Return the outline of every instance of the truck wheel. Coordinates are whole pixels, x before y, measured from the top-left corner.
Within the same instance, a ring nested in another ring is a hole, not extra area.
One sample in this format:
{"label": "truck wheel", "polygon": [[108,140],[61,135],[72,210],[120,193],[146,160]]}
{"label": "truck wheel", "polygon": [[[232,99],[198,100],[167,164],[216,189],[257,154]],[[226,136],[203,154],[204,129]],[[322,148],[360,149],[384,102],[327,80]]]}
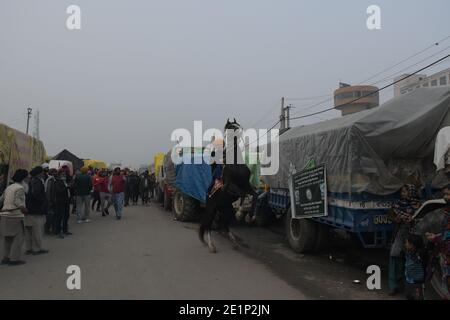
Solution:
{"label": "truck wheel", "polygon": [[[441,256],[438,260],[437,258],[436,261],[433,267],[434,268],[434,272],[432,277],[430,281],[431,285],[438,296],[443,299],[450,299],[450,294],[449,290],[450,286],[450,279],[446,279],[444,280],[443,277],[442,262],[439,260],[443,258]],[[448,282],[446,284],[445,280]]]}
{"label": "truck wheel", "polygon": [[164,209],[167,211],[171,211],[172,207],[172,200],[166,191],[165,193],[164,191]]}
{"label": "truck wheel", "polygon": [[309,253],[313,251],[315,247],[317,238],[317,224],[309,219],[292,219],[291,209],[289,209],[287,213],[286,220],[286,232],[288,240],[290,246],[295,252],[300,253]]}
{"label": "truck wheel", "polygon": [[321,251],[326,249],[329,243],[329,227],[325,225],[318,223],[316,223],[317,227],[317,238],[316,243],[314,247],[314,252],[321,252]]}
{"label": "truck wheel", "polygon": [[266,227],[270,225],[273,221],[275,217],[267,201],[267,197],[260,201],[262,202],[257,204],[255,211],[256,222],[258,227]]}
{"label": "truck wheel", "polygon": [[196,215],[198,207],[198,204],[196,200],[186,195],[179,191],[175,191],[173,197],[173,211],[175,216],[177,220],[182,221],[186,221],[194,219]]}

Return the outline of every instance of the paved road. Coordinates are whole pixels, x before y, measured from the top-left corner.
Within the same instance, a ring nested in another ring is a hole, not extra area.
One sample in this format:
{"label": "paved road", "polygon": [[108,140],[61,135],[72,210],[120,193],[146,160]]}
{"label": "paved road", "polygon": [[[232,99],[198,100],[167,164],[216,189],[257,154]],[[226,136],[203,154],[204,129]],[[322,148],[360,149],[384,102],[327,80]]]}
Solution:
{"label": "paved road", "polygon": [[[227,240],[219,236],[215,236],[220,252],[212,255],[198,240],[194,224],[186,224],[174,222],[169,214],[163,211],[156,204],[148,207],[127,207],[122,221],[117,221],[112,217],[103,218],[97,214],[93,215],[92,223],[80,225],[72,224],[75,218],[71,217],[73,235],[63,239],[48,237],[44,239],[45,248],[50,250],[49,254],[41,256],[26,256],[27,265],[19,266],[0,266],[0,299],[22,298],[27,299],[35,298],[42,299],[56,298],[65,299],[200,299],[303,299],[309,297],[306,293],[290,285],[259,260],[247,256],[239,251],[233,250]],[[82,289],[70,291],[66,286],[66,268],[70,265],[78,265],[81,269]]]}
{"label": "paved road", "polygon": [[[332,248],[318,255],[299,255],[290,250],[282,236],[266,229],[251,227],[235,226],[233,230],[244,242],[246,246],[234,251],[229,241],[219,234],[213,234],[219,253],[210,254],[197,238],[197,224],[174,222],[170,213],[163,211],[158,205],[152,204],[147,207],[138,206],[125,208],[124,218],[118,222],[112,216],[104,218],[97,213],[93,215],[91,223],[79,225],[73,223],[73,215],[71,219],[73,235],[62,239],[46,236],[44,240],[45,247],[51,251],[47,256],[25,256],[27,265],[13,267],[0,265],[0,299],[20,298],[63,299],[393,299],[386,294],[386,265],[381,265],[383,274],[382,290],[369,291],[364,284],[368,276],[365,272],[367,266],[381,261],[380,255],[371,255],[369,251],[355,252],[347,248]],[[66,268],[70,265],[79,265],[82,273],[82,290],[68,290],[66,286]],[[380,252],[382,258],[387,252]],[[356,279],[362,283],[355,284]]]}

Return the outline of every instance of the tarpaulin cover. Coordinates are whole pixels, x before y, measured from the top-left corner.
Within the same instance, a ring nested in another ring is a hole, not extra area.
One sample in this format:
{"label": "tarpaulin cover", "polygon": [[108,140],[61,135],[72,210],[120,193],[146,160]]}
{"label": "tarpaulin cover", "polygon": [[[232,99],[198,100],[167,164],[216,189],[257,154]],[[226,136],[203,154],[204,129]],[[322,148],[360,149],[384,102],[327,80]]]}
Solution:
{"label": "tarpaulin cover", "polygon": [[3,124],[0,124],[0,165],[5,165],[9,166],[8,176],[11,177],[17,169],[24,169],[29,170],[36,166],[40,165],[46,161],[46,152],[42,142],[24,133],[9,127]]}
{"label": "tarpaulin cover", "polygon": [[292,128],[280,136],[279,154],[280,168],[276,175],[265,177],[270,186],[287,188],[290,165],[301,171],[312,158],[317,165],[326,164],[328,188],[331,192],[349,193],[356,192],[366,192],[377,195],[386,195],[397,192],[411,174],[418,172],[422,178],[428,178],[435,174],[436,168],[433,163],[435,140],[440,129],[450,125],[450,90],[446,88],[419,88],[413,92],[391,100],[379,107],[331,120],[311,125]]}
{"label": "tarpaulin cover", "polygon": [[93,168],[100,169],[105,169],[107,168],[107,164],[104,162],[99,160],[89,159],[88,160],[84,160],[84,166],[89,166]]}
{"label": "tarpaulin cover", "polygon": [[439,132],[437,136],[435,147],[434,159],[434,163],[438,170],[444,169],[446,165],[450,165],[450,126],[442,128]]}
{"label": "tarpaulin cover", "polygon": [[176,188],[185,194],[203,203],[206,203],[208,187],[211,185],[212,177],[211,168],[208,161],[203,161],[199,164],[194,164],[194,159],[197,158],[202,161],[202,154],[198,154],[193,156],[193,161],[189,164],[182,163],[175,166],[176,177],[175,184]]}
{"label": "tarpaulin cover", "polygon": [[159,170],[160,168],[163,164],[165,153],[163,152],[159,152],[161,153],[157,153],[154,157],[154,168],[156,176],[158,176]]}
{"label": "tarpaulin cover", "polygon": [[176,176],[175,167],[173,163],[171,158],[172,150],[171,150],[165,155],[163,165],[164,163],[165,176],[164,178],[166,183],[172,186],[175,184],[175,180]]}

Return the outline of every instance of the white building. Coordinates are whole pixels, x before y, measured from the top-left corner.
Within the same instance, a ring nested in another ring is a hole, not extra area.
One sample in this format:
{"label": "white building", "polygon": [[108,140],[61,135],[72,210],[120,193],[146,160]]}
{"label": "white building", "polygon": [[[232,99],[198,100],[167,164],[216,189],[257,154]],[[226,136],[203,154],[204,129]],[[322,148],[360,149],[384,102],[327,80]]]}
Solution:
{"label": "white building", "polygon": [[[450,86],[450,68],[441,71],[429,76],[422,74],[418,74],[399,82],[394,85],[394,97],[398,97],[404,94],[411,92],[416,89],[422,87],[441,87]],[[399,80],[409,75],[408,74],[404,74],[395,78],[394,77],[394,82]]]}

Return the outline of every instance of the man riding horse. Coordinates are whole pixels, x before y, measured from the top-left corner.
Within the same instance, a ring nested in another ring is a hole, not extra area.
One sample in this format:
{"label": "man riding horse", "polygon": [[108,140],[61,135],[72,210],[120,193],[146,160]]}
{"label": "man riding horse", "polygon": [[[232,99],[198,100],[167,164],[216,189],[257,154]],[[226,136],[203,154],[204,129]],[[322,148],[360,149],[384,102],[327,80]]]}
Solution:
{"label": "man riding horse", "polygon": [[[230,239],[233,243],[234,247],[237,247],[237,243],[236,238],[229,229],[234,213],[233,203],[241,197],[241,205],[245,196],[249,194],[253,196],[252,207],[252,213],[255,207],[257,198],[256,192],[250,183],[251,172],[245,163],[242,158],[242,151],[238,144],[241,140],[242,128],[236,121],[230,122],[228,118],[225,128],[226,137],[223,152],[223,164],[219,161],[214,161],[212,165],[213,175],[213,181],[209,190],[205,213],[202,218],[199,233],[200,240],[204,242],[204,234],[207,233],[208,239],[207,244],[211,253],[217,252],[211,238],[211,229],[217,213],[221,213],[221,222]],[[215,159],[217,155],[212,152],[211,156]],[[230,157],[230,152],[232,152],[232,157]]]}

